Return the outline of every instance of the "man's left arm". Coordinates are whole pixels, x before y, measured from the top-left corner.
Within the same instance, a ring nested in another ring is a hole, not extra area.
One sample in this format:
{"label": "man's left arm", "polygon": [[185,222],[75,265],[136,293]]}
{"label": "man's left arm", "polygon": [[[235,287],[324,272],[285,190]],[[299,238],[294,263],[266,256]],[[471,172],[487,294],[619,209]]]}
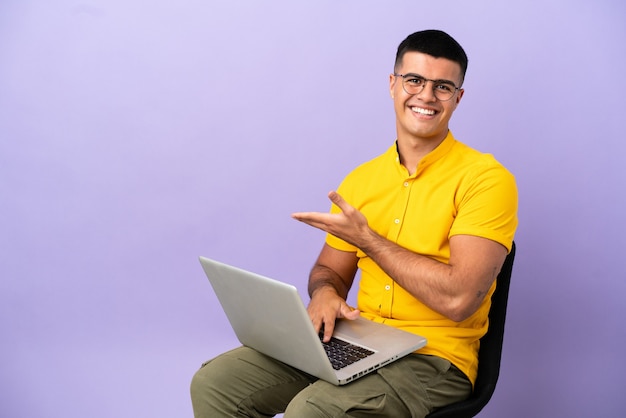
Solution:
{"label": "man's left arm", "polygon": [[348,204],[337,192],[329,192],[329,199],[341,209],[340,213],[323,213],[313,212],[293,213],[293,218],[329,233],[359,248],[366,254],[396,282],[427,306],[452,320],[460,322],[472,315],[480,305],[490,287],[497,276],[507,254],[507,249],[501,244],[486,238],[469,235],[456,235],[450,238],[450,258],[447,264],[408,250],[381,236],[369,227],[367,220],[363,214]]}

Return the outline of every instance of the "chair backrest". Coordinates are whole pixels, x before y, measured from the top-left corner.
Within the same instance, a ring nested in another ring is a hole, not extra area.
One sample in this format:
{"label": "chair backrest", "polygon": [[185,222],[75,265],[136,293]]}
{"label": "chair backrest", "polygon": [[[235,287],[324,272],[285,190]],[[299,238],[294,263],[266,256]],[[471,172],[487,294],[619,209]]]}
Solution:
{"label": "chair backrest", "polygon": [[487,333],[481,339],[479,354],[479,362],[477,378],[472,395],[466,400],[451,404],[430,413],[426,418],[470,418],[478,414],[490,400],[493,393],[499,376],[508,298],[511,276],[516,247],[514,242],[512,248],[505,261],[497,278],[496,289],[492,295],[489,316],[489,325]]}

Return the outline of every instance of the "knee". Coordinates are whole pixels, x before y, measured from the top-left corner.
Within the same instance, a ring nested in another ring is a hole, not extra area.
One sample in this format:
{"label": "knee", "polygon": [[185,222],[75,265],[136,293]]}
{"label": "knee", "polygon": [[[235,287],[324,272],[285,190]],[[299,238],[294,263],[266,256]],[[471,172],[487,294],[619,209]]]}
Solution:
{"label": "knee", "polygon": [[318,392],[316,388],[321,382],[309,386],[296,395],[287,406],[284,415],[285,418],[325,418],[339,416],[344,416],[340,407],[335,402],[334,396],[327,396],[327,394]]}
{"label": "knee", "polygon": [[318,416],[319,417],[324,417],[318,407],[308,401],[310,400],[303,396],[295,396],[290,402],[287,407],[284,413],[284,418],[309,418]]}
{"label": "knee", "polygon": [[232,372],[229,372],[227,367],[221,365],[221,361],[215,359],[204,364],[193,376],[190,385],[190,393],[193,411],[196,418],[208,418],[218,416],[236,416],[237,405],[232,395],[228,390],[228,379],[232,377]]}
{"label": "knee", "polygon": [[202,392],[206,386],[211,380],[207,378],[205,365],[203,364],[199,370],[195,372],[191,380],[190,389],[192,399]]}
{"label": "knee", "polygon": [[192,403],[194,406],[202,403],[206,403],[213,392],[211,385],[212,380],[210,377],[209,368],[205,367],[207,364],[203,364],[201,368],[193,375],[190,386],[190,392]]}
{"label": "knee", "polygon": [[199,370],[196,371],[191,380],[190,389],[192,398],[208,398],[212,396],[216,396],[220,393],[228,390],[229,387],[237,385],[237,379],[238,373],[235,372],[236,368],[238,362],[232,360],[228,353],[220,355],[213,359],[202,364]]}

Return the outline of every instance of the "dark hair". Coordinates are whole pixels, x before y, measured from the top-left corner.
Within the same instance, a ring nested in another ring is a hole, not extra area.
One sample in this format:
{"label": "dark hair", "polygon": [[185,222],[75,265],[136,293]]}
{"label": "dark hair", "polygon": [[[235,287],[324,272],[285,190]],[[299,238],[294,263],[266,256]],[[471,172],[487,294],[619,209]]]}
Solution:
{"label": "dark hair", "polygon": [[438,58],[445,58],[460,64],[462,78],[464,79],[468,64],[468,59],[466,53],[458,42],[445,32],[438,30],[424,30],[412,34],[402,41],[398,47],[395,63],[396,70],[401,65],[403,57],[406,52],[420,52]]}

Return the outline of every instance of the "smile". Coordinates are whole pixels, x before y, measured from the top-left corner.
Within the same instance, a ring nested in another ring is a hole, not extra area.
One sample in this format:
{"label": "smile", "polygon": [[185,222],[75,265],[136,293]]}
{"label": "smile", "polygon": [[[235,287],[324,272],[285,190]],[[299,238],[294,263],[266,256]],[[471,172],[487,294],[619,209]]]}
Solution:
{"label": "smile", "polygon": [[426,109],[418,107],[411,107],[411,110],[416,113],[420,113],[419,114],[431,116],[435,114],[436,113],[434,110]]}

